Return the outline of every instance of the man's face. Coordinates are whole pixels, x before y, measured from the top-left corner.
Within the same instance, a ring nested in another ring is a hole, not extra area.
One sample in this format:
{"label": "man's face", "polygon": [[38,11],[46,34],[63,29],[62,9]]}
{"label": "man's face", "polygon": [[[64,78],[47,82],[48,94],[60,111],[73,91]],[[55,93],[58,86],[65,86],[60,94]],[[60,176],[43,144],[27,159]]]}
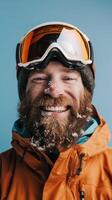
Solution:
{"label": "man's face", "polygon": [[[28,80],[28,82],[26,90],[27,92],[30,91],[32,103],[37,97],[47,95],[54,99],[58,98],[62,96],[70,100],[71,101],[76,101],[76,107],[74,107],[74,108],[77,112],[80,106],[80,99],[83,98],[84,94],[84,88],[80,74],[80,73],[74,70],[71,70],[65,67],[60,62],[53,62],[53,61],[49,63],[45,69],[39,72],[33,72],[30,76]],[[43,105],[41,108],[41,115],[48,116],[49,116],[60,119],[67,118],[69,115],[70,109],[69,104],[65,106],[61,104],[62,105],[55,106],[57,105],[45,106]]]}
{"label": "man's face", "polygon": [[23,101],[20,106],[20,116],[25,117],[27,125],[29,129],[36,137],[36,142],[37,146],[44,146],[44,149],[53,147],[55,146],[59,148],[63,146],[68,146],[72,144],[75,140],[80,134],[81,128],[83,128],[87,120],[87,118],[90,114],[90,111],[86,110],[86,108],[91,106],[91,96],[85,88],[84,88],[80,74],[78,71],[72,70],[65,67],[64,65],[57,61],[51,61],[46,67],[46,68],[40,71],[36,72],[32,72],[29,77],[26,89],[26,95]]}

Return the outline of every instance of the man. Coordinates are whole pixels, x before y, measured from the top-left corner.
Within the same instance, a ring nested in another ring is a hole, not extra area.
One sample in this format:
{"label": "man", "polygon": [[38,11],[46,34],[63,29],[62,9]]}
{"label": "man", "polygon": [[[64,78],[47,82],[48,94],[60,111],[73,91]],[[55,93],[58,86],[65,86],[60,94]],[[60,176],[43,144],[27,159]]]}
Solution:
{"label": "man", "polygon": [[56,23],[49,23],[38,26],[29,31],[17,46],[17,71],[18,87],[20,102],[18,109],[19,114],[19,118],[14,124],[13,128],[12,145],[11,149],[1,154],[0,159],[1,169],[0,184],[1,188],[0,195],[2,200],[77,200],[85,199],[92,200],[99,199],[103,200],[112,199],[112,150],[107,147],[110,134],[108,127],[102,117],[98,115],[97,111],[91,103],[95,82],[95,75],[93,49],[90,40],[79,29],[69,24]]}

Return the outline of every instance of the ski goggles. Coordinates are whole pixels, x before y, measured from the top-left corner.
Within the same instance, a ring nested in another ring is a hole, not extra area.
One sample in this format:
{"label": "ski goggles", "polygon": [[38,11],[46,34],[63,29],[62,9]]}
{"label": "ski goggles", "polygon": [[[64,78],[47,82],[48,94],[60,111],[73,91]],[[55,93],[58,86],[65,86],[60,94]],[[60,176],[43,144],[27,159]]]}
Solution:
{"label": "ski goggles", "polygon": [[24,68],[28,69],[41,68],[43,64],[44,63],[54,57],[60,57],[67,65],[67,63],[73,65],[77,66],[81,66],[92,65],[93,63],[93,51],[91,43],[87,36],[83,33],[76,27],[69,24],[58,22],[53,22],[51,23],[45,23],[33,28],[21,39],[20,43],[17,44],[16,55],[17,68]]}

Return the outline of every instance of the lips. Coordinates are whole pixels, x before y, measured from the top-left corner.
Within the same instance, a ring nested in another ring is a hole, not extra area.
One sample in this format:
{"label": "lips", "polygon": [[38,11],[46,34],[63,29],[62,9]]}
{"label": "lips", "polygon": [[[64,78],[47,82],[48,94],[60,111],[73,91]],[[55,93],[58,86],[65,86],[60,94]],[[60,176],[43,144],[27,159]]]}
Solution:
{"label": "lips", "polygon": [[41,107],[41,111],[46,112],[64,112],[68,110],[68,107],[60,106],[49,106],[45,107]]}

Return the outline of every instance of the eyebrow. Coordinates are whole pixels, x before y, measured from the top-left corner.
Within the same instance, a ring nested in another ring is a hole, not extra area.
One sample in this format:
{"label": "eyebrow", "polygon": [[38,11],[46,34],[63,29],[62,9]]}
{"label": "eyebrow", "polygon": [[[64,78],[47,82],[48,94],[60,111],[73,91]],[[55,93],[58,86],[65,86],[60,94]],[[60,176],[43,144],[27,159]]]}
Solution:
{"label": "eyebrow", "polygon": [[[66,72],[71,73],[75,71],[75,70],[67,68],[67,67],[64,68],[60,70],[62,72]],[[41,69],[37,72],[40,73],[44,73],[45,67],[44,69]]]}
{"label": "eyebrow", "polygon": [[73,70],[68,68],[64,68],[62,71],[62,72],[66,72],[70,73],[74,71]]}
{"label": "eyebrow", "polygon": [[[59,72],[65,73],[69,73],[69,74],[77,71],[75,71],[75,70],[67,68],[66,66],[65,68],[61,69],[61,71]],[[42,69],[39,70],[39,72],[38,70],[36,74],[46,74],[46,72],[44,71],[46,68]],[[34,73],[35,75],[35,72]],[[32,74],[33,76],[33,73]]]}

